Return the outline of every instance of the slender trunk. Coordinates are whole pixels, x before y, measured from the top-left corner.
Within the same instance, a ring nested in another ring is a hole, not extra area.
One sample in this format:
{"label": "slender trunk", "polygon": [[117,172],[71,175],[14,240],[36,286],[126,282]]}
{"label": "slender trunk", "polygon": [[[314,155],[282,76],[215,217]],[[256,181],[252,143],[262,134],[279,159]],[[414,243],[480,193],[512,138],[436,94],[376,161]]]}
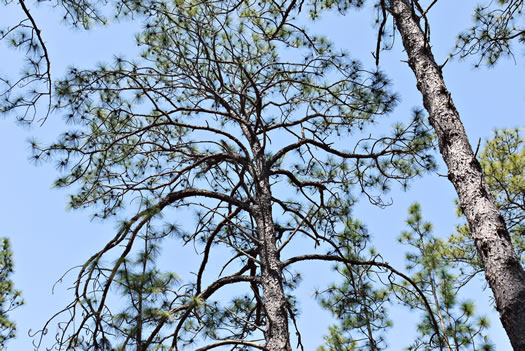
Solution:
{"label": "slender trunk", "polygon": [[292,351],[289,339],[287,304],[282,282],[282,273],[280,257],[275,242],[275,234],[273,222],[268,221],[268,217],[264,216],[258,222],[258,226],[262,225],[260,232],[264,243],[262,248],[260,257],[263,263],[261,268],[262,286],[264,297],[264,306],[267,318],[266,341],[266,350],[271,351]]}
{"label": "slender trunk", "polygon": [[273,221],[272,214],[271,189],[268,174],[262,152],[255,145],[254,150],[254,155],[260,155],[261,159],[257,161],[257,175],[258,179],[257,200],[258,202],[255,216],[258,237],[261,242],[260,250],[261,270],[262,286],[264,302],[264,308],[266,312],[267,324],[265,335],[266,342],[265,350],[272,351],[292,351],[289,337],[287,303],[288,303],[284,292],[283,281],[282,264],[279,251],[277,247],[275,226]]}
{"label": "slender trunk", "polygon": [[429,46],[419,25],[419,20],[413,11],[409,0],[389,0],[389,10],[393,16],[405,49],[408,55],[408,62],[416,77],[417,87],[423,95],[424,105],[430,116],[430,122],[438,136],[440,151],[448,168],[448,177],[455,187],[461,206],[466,217],[479,255],[484,265],[486,278],[493,292],[502,323],[509,337],[514,350],[525,351],[525,273],[513,248],[508,231],[485,182],[481,167],[473,152],[461,121],[442,77],[441,70],[436,63]]}
{"label": "slender trunk", "polygon": [[434,279],[435,278],[431,272],[429,277],[431,287],[432,295],[433,296],[436,309],[436,314],[438,315],[438,319],[440,323],[442,334],[443,332],[443,338],[440,339],[446,344],[444,345],[448,351],[452,351],[452,349],[449,343],[448,338],[446,335],[447,328],[446,328],[444,319],[442,314],[440,308],[438,293],[435,286]]}

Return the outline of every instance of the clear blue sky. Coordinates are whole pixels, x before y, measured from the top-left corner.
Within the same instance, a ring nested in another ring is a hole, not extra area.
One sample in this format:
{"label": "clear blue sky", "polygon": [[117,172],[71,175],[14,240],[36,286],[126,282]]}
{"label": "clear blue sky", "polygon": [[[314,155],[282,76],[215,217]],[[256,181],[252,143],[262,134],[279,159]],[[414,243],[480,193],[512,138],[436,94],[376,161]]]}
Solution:
{"label": "clear blue sky", "polygon": [[[38,330],[49,317],[69,302],[68,281],[58,285],[52,295],[52,286],[67,269],[80,264],[104,244],[114,232],[114,222],[102,223],[90,221],[88,211],[65,211],[67,192],[50,188],[57,172],[51,163],[36,167],[27,160],[30,153],[27,139],[33,136],[49,141],[64,128],[59,116],[52,116],[43,127],[22,128],[9,119],[0,119],[0,191],[1,235],[11,238],[16,263],[14,279],[17,288],[22,290],[26,305],[11,314],[18,324],[18,338],[8,344],[9,350],[30,350],[32,339],[27,336],[28,329]],[[490,138],[493,128],[524,126],[525,94],[523,87],[524,61],[520,54],[523,50],[518,49],[517,64],[510,60],[503,61],[494,68],[473,70],[471,61],[447,63],[444,75],[472,143],[476,146],[478,138]],[[395,240],[403,229],[408,206],[415,201],[421,202],[425,218],[434,223],[436,234],[445,235],[452,233],[457,222],[453,201],[456,195],[447,179],[433,175],[414,181],[408,192],[392,191],[394,205],[386,209],[375,208],[363,200],[356,209],[355,215],[367,225],[376,245],[387,261],[398,267],[403,267],[402,254],[404,248],[397,246]],[[134,49],[133,26],[126,24],[94,30],[88,33],[70,31],[42,9],[46,7],[45,1],[34,14],[40,24],[50,52],[55,76],[60,76],[66,66],[90,67],[99,62],[110,62],[113,55],[122,53],[131,58]],[[354,57],[359,58],[371,66],[375,39],[370,12],[363,11],[344,17],[326,15],[314,26],[328,35],[340,47],[346,47]],[[304,279],[299,292],[302,313],[300,321],[307,350],[313,350],[322,343],[322,336],[326,334],[330,318],[328,313],[319,309],[312,297],[313,289],[331,281],[329,266],[324,269],[311,265],[304,265]],[[454,44],[456,35],[470,24],[473,1],[449,1],[441,0],[430,14],[433,50],[438,61],[444,61]],[[412,108],[423,105],[412,74],[405,62],[405,55],[401,50],[398,37],[394,51],[382,53],[381,66],[392,80],[402,102],[392,117],[409,114]],[[391,317],[397,325],[390,336],[390,350],[399,350],[409,342],[414,328],[408,321],[417,320],[417,316],[396,309]],[[485,307],[492,318],[491,337],[499,350],[510,350],[510,346],[495,314]],[[1,65],[0,72],[4,73],[16,67],[19,59],[2,46],[0,50]],[[480,291],[481,283],[468,289],[469,298],[479,299],[478,306],[486,305],[489,291]],[[5,26],[13,19],[14,13],[2,7],[0,11],[0,23]],[[439,172],[447,173],[442,165]]]}

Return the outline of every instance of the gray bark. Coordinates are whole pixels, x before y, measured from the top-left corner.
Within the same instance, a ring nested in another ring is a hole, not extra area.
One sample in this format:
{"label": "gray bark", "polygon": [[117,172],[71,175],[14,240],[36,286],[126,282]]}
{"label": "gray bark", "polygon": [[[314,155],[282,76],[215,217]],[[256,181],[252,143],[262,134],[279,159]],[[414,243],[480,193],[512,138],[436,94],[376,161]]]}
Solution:
{"label": "gray bark", "polygon": [[275,227],[272,214],[272,207],[271,188],[269,178],[269,173],[262,149],[259,143],[255,142],[252,148],[254,155],[256,155],[256,168],[255,172],[257,177],[256,203],[253,213],[257,227],[257,233],[260,244],[261,275],[264,303],[264,307],[266,314],[266,324],[265,339],[266,341],[265,350],[272,351],[292,351],[289,335],[287,305],[287,301],[283,285],[283,267],[277,245],[277,241]]}
{"label": "gray bark", "polygon": [[408,0],[389,0],[389,10],[393,17],[408,56],[408,62],[416,77],[418,90],[422,93],[424,105],[430,116],[430,122],[438,137],[440,151],[448,168],[448,178],[453,184],[459,197],[460,205],[466,217],[479,255],[484,265],[486,278],[494,295],[500,318],[510,340],[514,350],[525,351],[525,273],[513,248],[508,231],[485,182],[481,167],[474,154],[459,116],[444,82],[440,68],[436,63],[432,53],[419,24],[419,19],[414,12]]}
{"label": "gray bark", "polygon": [[292,351],[289,339],[287,302],[282,283],[282,266],[276,244],[274,225],[270,217],[265,215],[256,221],[262,236],[263,243],[260,257],[262,261],[261,270],[262,285],[264,300],[264,306],[266,313],[267,321],[266,338],[266,350],[271,351]]}

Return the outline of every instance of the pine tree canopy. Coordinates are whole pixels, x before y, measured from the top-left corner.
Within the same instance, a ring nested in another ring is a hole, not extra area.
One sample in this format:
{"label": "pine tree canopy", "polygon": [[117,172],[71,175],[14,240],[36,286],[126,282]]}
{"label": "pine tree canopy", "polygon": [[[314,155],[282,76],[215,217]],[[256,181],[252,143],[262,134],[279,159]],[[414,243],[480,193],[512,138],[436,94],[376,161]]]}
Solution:
{"label": "pine tree canopy", "polygon": [[[54,163],[59,174],[53,185],[69,191],[68,209],[88,209],[96,220],[120,223],[103,247],[66,274],[74,276],[69,303],[34,334],[36,349],[73,350],[312,350],[314,346],[304,344],[298,320],[302,307],[296,293],[307,265],[332,265],[335,281],[312,292],[321,306],[332,314],[335,320],[318,351],[386,350],[393,322],[388,313],[398,307],[417,313],[415,340],[406,340],[407,350],[494,350],[488,331],[490,321],[463,292],[474,276],[484,272],[504,327],[515,349],[525,350],[517,309],[525,295],[519,278],[523,276],[525,201],[525,145],[521,128],[497,130],[479,152],[471,147],[431,49],[429,12],[438,1],[379,0],[250,1],[137,0],[57,0],[50,9],[76,30],[89,30],[113,21],[128,21],[140,28],[135,37],[137,57],[115,56],[111,62],[89,67],[72,64],[63,75],[55,75],[48,42],[29,4],[21,0],[0,5],[19,7],[24,19],[0,32],[0,40],[23,52],[26,68],[13,80],[0,74],[0,112],[25,124],[44,123],[50,118],[64,116],[63,132],[51,142],[30,141],[34,163]],[[357,202],[381,208],[391,205],[390,189],[406,189],[422,175],[437,173],[437,157],[442,157],[458,196],[459,209],[468,224],[459,224],[455,234],[434,233],[432,224],[423,220],[421,205],[414,203],[408,210],[405,229],[396,242],[406,250],[404,267],[388,263],[373,240],[384,240],[353,215]],[[490,64],[511,53],[513,39],[523,41],[523,30],[518,27],[523,1],[499,1],[475,8],[475,26],[459,36],[455,56],[479,55],[475,58]],[[373,65],[366,65],[308,24],[335,9],[341,16],[366,7],[374,9],[376,41],[372,44]],[[394,110],[400,100],[387,73],[381,69],[381,54],[394,48],[396,36],[402,43],[425,106],[408,116]],[[14,271],[8,240],[1,251],[0,350],[16,329],[6,314],[22,303],[9,275]],[[501,289],[507,280],[511,289]]]}

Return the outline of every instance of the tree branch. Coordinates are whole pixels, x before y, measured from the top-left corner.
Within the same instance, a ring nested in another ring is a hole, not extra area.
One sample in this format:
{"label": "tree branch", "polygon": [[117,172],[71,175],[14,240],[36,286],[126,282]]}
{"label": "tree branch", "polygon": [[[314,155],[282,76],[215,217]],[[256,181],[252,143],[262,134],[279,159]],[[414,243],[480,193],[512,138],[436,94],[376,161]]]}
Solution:
{"label": "tree branch", "polygon": [[206,346],[196,349],[196,351],[204,351],[208,350],[225,345],[243,345],[257,348],[263,350],[265,350],[265,346],[263,345],[252,342],[241,340],[222,340]]}
{"label": "tree branch", "polygon": [[302,261],[315,260],[339,262],[352,265],[373,266],[384,268],[401,277],[414,287],[423,301],[431,319],[434,330],[440,339],[440,330],[437,321],[435,320],[434,313],[424,293],[412,279],[405,274],[397,270],[387,263],[372,261],[365,261],[349,259],[339,256],[316,254],[311,254],[307,255],[302,255],[293,257],[281,263],[283,268],[291,264]]}

